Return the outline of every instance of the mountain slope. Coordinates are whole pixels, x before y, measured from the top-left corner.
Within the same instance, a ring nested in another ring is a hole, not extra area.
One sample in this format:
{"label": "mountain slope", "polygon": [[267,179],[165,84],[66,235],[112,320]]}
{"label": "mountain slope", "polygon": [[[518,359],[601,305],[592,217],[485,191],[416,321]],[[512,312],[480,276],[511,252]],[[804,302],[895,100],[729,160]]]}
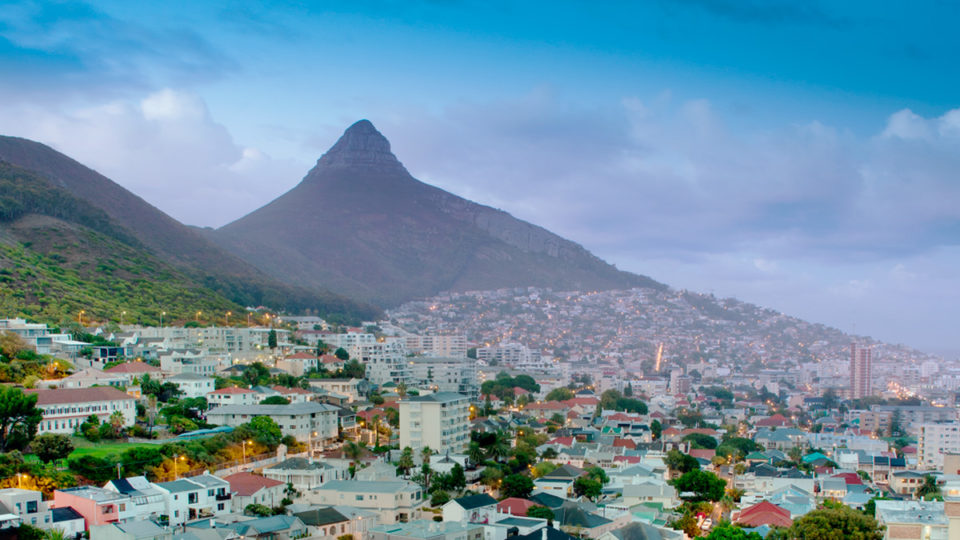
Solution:
{"label": "mountain slope", "polygon": [[77,319],[80,310],[85,310],[89,320],[116,319],[126,311],[126,321],[156,322],[164,310],[167,320],[188,319],[197,311],[208,313],[238,312],[242,307],[198,283],[148,252],[131,232],[117,224],[102,210],[58,187],[30,171],[0,161],[0,314],[17,315],[58,323]]}
{"label": "mountain slope", "polygon": [[469,201],[414,179],[391,152],[389,142],[366,119],[353,124],[297,186],[265,206],[207,236],[256,267],[281,280],[331,288],[361,299],[387,306],[449,290],[467,290],[536,285],[561,290],[582,290],[664,286],[650,279],[617,270],[578,245],[506,213]]}
{"label": "mountain slope", "polygon": [[379,311],[373,307],[357,303],[327,291],[281,283],[219,248],[189,227],[185,226],[107,178],[47,146],[25,139],[0,136],[0,160],[33,172],[61,191],[100,210],[112,223],[165,264],[170,265],[189,279],[242,305],[261,305],[292,311],[312,310],[322,314],[340,313],[354,319],[374,317]]}

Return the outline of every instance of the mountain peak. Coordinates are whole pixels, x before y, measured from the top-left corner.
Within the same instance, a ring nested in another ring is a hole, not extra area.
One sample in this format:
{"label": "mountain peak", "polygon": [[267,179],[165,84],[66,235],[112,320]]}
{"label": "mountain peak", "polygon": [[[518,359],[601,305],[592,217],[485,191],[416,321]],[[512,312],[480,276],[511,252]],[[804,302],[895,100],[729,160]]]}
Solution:
{"label": "mountain peak", "polygon": [[369,120],[362,119],[350,126],[337,141],[318,161],[318,165],[324,165],[328,167],[357,167],[381,169],[403,169],[402,165],[391,151],[389,142],[374,126]]}

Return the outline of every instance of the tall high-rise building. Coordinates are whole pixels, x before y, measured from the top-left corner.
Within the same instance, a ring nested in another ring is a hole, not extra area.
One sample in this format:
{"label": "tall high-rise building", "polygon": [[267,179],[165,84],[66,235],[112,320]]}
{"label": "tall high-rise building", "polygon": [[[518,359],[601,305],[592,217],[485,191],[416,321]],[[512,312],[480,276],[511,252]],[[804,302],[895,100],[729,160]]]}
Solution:
{"label": "tall high-rise building", "polygon": [[871,381],[872,357],[870,348],[861,346],[856,343],[851,343],[850,382],[850,397],[853,399],[863,398],[872,394]]}

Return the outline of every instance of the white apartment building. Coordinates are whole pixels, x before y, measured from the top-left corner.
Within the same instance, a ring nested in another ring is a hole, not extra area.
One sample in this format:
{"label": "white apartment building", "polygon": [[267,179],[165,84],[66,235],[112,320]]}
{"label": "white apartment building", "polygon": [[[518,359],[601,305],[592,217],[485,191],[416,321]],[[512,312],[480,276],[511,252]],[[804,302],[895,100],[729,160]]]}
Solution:
{"label": "white apartment building", "polygon": [[351,359],[357,359],[365,365],[366,369],[365,377],[373,384],[380,385],[390,382],[399,383],[408,383],[409,372],[407,364],[407,352],[401,338],[385,338],[384,341],[376,341],[371,344],[363,344],[354,349],[348,349]]}
{"label": "white apartment building", "polygon": [[285,435],[292,435],[300,441],[317,446],[338,436],[338,408],[329,405],[313,402],[284,405],[235,405],[221,406],[210,410],[207,415],[208,423],[235,427],[250,422],[254,417],[267,416],[274,420]]}
{"label": "white apartment building", "polygon": [[174,383],[183,393],[183,397],[191,398],[204,397],[209,393],[215,391],[215,382],[213,378],[195,373],[186,372],[166,378],[166,382]]}
{"label": "white apartment building", "polygon": [[212,518],[231,513],[231,501],[232,497],[230,483],[223,479],[205,473],[199,476],[184,478],[168,482],[153,484],[156,488],[164,494],[166,511],[170,525],[173,526],[200,519]]}
{"label": "white apartment building", "polygon": [[211,356],[199,349],[192,350],[170,350],[159,353],[160,367],[163,372],[176,374],[187,373],[192,373],[205,376],[214,376],[223,363],[222,359],[215,356]]}
{"label": "white apartment building", "polygon": [[529,363],[535,360],[539,360],[540,355],[539,351],[533,350],[519,343],[510,342],[494,346],[477,348],[477,359],[485,361],[488,363],[494,362],[498,364],[504,364],[513,365],[525,363]]}
{"label": "white apartment building", "polygon": [[103,422],[108,422],[111,415],[118,411],[123,415],[125,427],[133,426],[136,416],[135,398],[113,387],[91,387],[93,388],[28,390],[25,392],[37,394],[37,406],[43,413],[43,419],[38,427],[37,434],[52,433],[71,434],[89,415],[95,415]]}
{"label": "white apartment building", "polygon": [[944,465],[944,453],[960,453],[960,422],[949,422],[947,423],[925,423],[919,425],[917,451],[918,467],[922,469],[942,469]]}
{"label": "white apartment building", "polygon": [[400,426],[400,447],[404,448],[408,446],[417,451],[428,446],[436,452],[450,451],[457,452],[464,450],[469,442],[469,409],[470,401],[468,397],[458,393],[442,392],[423,396],[407,397],[399,402]]}
{"label": "white apartment building", "polygon": [[432,334],[428,335],[408,335],[404,337],[405,347],[410,352],[427,356],[461,358],[465,358],[467,353],[467,341],[465,335],[461,334],[453,334],[447,335]]}
{"label": "white apartment building", "polygon": [[305,494],[305,498],[312,504],[345,506],[371,510],[378,512],[378,520],[382,525],[419,519],[424,499],[422,488],[416,483],[401,480],[395,481],[373,481],[335,480],[329,481]]}
{"label": "white apartment building", "polygon": [[408,384],[413,387],[428,388],[436,392],[451,392],[463,394],[474,400],[479,396],[479,387],[477,367],[476,361],[465,357],[460,358],[444,357],[416,357],[408,359]]}
{"label": "white apartment building", "polygon": [[227,387],[207,393],[206,397],[210,408],[232,405],[257,405],[263,398],[259,393],[253,390],[236,387]]}
{"label": "white apartment building", "polygon": [[[256,327],[226,327],[213,326],[201,328],[169,327],[141,327],[134,330],[138,336],[144,338],[163,338],[166,348],[193,348],[200,349],[213,353],[231,354],[256,352],[267,349],[270,328]],[[278,347],[290,346],[290,331],[283,329],[275,329],[277,335]]]}

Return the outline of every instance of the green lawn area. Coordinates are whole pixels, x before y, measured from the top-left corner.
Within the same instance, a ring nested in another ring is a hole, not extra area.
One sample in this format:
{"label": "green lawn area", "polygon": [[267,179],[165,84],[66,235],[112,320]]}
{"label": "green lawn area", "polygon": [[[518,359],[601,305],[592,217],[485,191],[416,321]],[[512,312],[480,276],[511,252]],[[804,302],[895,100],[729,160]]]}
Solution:
{"label": "green lawn area", "polygon": [[140,447],[153,447],[157,449],[158,445],[149,443],[102,442],[94,443],[82,438],[74,437],[70,437],[76,449],[70,454],[69,458],[78,458],[87,455],[102,458],[112,454],[119,454],[128,449]]}

